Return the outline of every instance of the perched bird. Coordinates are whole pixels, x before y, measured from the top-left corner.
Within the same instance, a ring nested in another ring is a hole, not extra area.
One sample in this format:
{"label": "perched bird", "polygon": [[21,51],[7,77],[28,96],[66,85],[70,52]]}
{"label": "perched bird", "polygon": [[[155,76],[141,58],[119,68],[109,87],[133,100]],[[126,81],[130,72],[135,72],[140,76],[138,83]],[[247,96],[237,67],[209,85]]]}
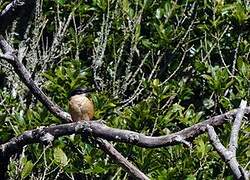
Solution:
{"label": "perched bird", "polygon": [[87,121],[92,119],[94,114],[94,106],[92,102],[87,96],[89,92],[91,92],[92,91],[87,89],[81,88],[77,88],[70,93],[69,106],[69,112],[73,121],[75,122],[80,121],[87,120]]}

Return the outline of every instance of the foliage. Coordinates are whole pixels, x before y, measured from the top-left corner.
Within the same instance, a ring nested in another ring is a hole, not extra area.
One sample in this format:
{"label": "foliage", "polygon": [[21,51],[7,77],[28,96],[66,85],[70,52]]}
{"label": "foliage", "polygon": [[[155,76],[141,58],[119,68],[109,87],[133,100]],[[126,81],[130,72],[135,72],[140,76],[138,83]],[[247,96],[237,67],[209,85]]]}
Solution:
{"label": "foliage", "polygon": [[[71,90],[79,86],[97,89],[91,96],[95,106],[95,119],[104,119],[109,126],[136,131],[151,136],[165,135],[186,128],[207,118],[238,107],[241,99],[245,99],[250,103],[250,71],[250,35],[249,31],[250,23],[250,5],[248,1],[238,0],[195,1],[191,0],[182,1],[124,0],[107,0],[77,1],[59,0],[53,1],[45,0],[38,3],[33,22],[27,35],[31,40],[27,39],[21,40],[17,32],[14,36],[10,31],[16,28],[8,29],[9,38],[16,47],[23,48],[17,44],[29,42],[23,62],[32,73],[33,77],[51,99],[67,111],[67,98]],[[51,148],[36,144],[26,147],[20,157],[13,158],[9,168],[9,176],[13,178],[18,177],[22,179],[38,177],[68,179],[82,177],[86,179],[125,179],[129,176],[106,155],[93,144],[82,143],[80,137],[73,135],[69,137],[63,137],[55,141]],[[231,173],[209,142],[207,135],[203,135],[193,140],[193,148],[189,149],[181,145],[166,148],[148,149],[122,144],[115,144],[118,150],[141,170],[153,179],[231,179]],[[0,140],[4,142],[28,129],[60,122],[47,111],[20,83],[6,66],[1,63],[0,68],[1,79],[0,94],[0,121],[2,125],[0,129]],[[248,165],[248,171],[250,157],[249,122],[245,122],[242,126],[237,154],[237,159],[243,167]],[[218,130],[224,143],[227,143],[231,127],[227,124]],[[6,4],[0,1],[0,9],[4,8]]]}

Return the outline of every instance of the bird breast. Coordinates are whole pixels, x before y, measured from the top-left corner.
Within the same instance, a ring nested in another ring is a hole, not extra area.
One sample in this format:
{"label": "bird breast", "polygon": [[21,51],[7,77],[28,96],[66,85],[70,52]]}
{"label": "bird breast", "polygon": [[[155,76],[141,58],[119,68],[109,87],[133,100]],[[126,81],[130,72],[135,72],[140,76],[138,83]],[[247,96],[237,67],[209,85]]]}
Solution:
{"label": "bird breast", "polygon": [[92,101],[88,99],[85,95],[75,95],[70,98],[69,105],[69,111],[71,115],[73,121],[90,120],[93,118],[94,112],[94,107]]}

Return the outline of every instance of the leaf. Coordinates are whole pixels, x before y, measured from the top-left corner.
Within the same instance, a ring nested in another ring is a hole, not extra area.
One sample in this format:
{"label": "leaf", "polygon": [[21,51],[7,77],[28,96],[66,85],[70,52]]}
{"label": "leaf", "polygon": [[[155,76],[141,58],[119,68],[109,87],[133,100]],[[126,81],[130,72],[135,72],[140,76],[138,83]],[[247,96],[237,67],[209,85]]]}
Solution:
{"label": "leaf", "polygon": [[195,64],[194,65],[196,70],[200,72],[202,72],[206,70],[206,66],[203,62],[199,61],[195,61]]}
{"label": "leaf", "polygon": [[62,149],[58,147],[54,149],[54,159],[56,164],[60,166],[66,166],[68,163],[68,159],[66,155]]}
{"label": "leaf", "polygon": [[157,15],[155,15],[158,20],[159,19],[162,17],[163,13],[161,9],[159,8],[157,9],[155,14]]}
{"label": "leaf", "polygon": [[205,99],[203,102],[204,105],[206,109],[210,109],[215,106],[213,105],[215,104],[213,100],[211,99]]}
{"label": "leaf", "polygon": [[63,68],[61,67],[57,68],[55,71],[55,75],[61,79],[61,80],[65,80],[65,75],[63,73]]}
{"label": "leaf", "polygon": [[158,87],[160,83],[159,80],[160,79],[154,79],[153,82],[153,86]]}
{"label": "leaf", "polygon": [[57,0],[57,3],[61,5],[64,5],[65,1],[66,0]]}
{"label": "leaf", "polygon": [[30,109],[28,109],[26,115],[26,117],[28,121],[32,121],[33,117],[32,110]]}
{"label": "leaf", "polygon": [[230,87],[232,87],[230,86],[234,83],[234,79],[231,80],[227,83],[226,84],[225,89],[228,89]]}
{"label": "leaf", "polygon": [[33,165],[32,161],[27,161],[25,164],[23,169],[22,170],[21,175],[21,179],[25,179],[32,171],[34,164]]}
{"label": "leaf", "polygon": [[114,103],[110,102],[111,103],[108,103],[107,107],[114,108],[112,107],[116,107],[116,105]]}
{"label": "leaf", "polygon": [[197,146],[197,150],[200,156],[200,158],[204,158],[204,157],[206,154],[206,146],[203,140],[199,140]]}
{"label": "leaf", "polygon": [[172,112],[178,113],[176,112],[182,112],[184,109],[182,106],[176,103],[174,105],[173,103]]}
{"label": "leaf", "polygon": [[139,39],[141,31],[141,25],[139,24],[136,25],[135,37],[136,41],[135,39],[136,43]]}
{"label": "leaf", "polygon": [[43,76],[48,79],[48,80],[52,82],[57,82],[53,79],[55,78],[48,73],[43,73]]}
{"label": "leaf", "polygon": [[188,175],[186,179],[184,180],[196,180],[196,177],[193,175]]}
{"label": "leaf", "polygon": [[124,10],[127,14],[129,10],[129,4],[128,0],[123,0],[123,4],[122,8],[123,6],[123,12]]}
{"label": "leaf", "polygon": [[247,153],[246,151],[246,156],[249,157],[250,157],[250,149],[248,149]]}
{"label": "leaf", "polygon": [[92,170],[93,173],[97,174],[102,173],[106,171],[103,167],[99,166],[95,166]]}

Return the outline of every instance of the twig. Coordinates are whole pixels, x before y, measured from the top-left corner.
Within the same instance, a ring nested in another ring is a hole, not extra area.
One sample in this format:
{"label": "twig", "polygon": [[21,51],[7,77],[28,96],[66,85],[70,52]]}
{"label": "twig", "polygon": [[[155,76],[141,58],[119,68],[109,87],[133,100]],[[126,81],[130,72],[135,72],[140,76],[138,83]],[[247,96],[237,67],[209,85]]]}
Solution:
{"label": "twig", "polygon": [[234,61],[233,59],[232,73],[234,76],[236,68],[236,64],[238,53],[239,47],[241,39],[241,35],[242,35],[241,33],[238,37],[237,43],[237,47],[235,48]]}
{"label": "twig", "polygon": [[220,47],[220,43],[218,40],[217,45],[220,57],[221,60],[228,73],[232,78],[233,76],[233,75],[230,71],[226,63],[225,62],[224,58],[222,54],[222,52]]}
{"label": "twig", "polygon": [[[204,62],[210,55],[212,51],[217,45],[217,43],[214,43],[213,45],[205,56],[206,57],[200,57],[202,58],[202,62]],[[229,28],[229,24],[222,33],[217,39],[216,37],[217,41],[218,43],[222,38]]]}
{"label": "twig", "polygon": [[184,53],[183,54],[180,62],[178,66],[170,76],[165,80],[163,80],[165,81],[160,84],[162,85],[166,84],[166,82],[168,82],[178,71],[182,65],[182,63],[183,63],[186,56],[186,53],[189,51],[190,47],[189,49],[185,49]]}
{"label": "twig", "polygon": [[[187,36],[192,29],[194,23],[196,19],[196,18],[194,18],[192,22],[190,24],[182,39],[179,41],[175,48],[172,52],[173,55],[178,49],[181,44],[183,44],[183,43],[185,40]],[[192,6],[192,8],[193,10],[196,3],[195,1]],[[198,15],[196,14],[195,14],[195,17]]]}

